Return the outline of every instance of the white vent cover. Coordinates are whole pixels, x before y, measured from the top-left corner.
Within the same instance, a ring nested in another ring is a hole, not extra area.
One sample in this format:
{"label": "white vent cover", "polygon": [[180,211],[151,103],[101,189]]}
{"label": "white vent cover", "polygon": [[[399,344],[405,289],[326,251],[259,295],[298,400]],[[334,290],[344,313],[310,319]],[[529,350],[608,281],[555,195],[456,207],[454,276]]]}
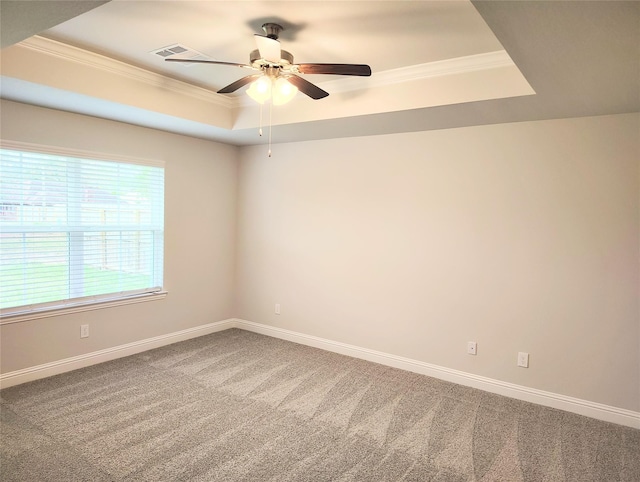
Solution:
{"label": "white vent cover", "polygon": [[[152,54],[164,58],[168,58],[173,57],[178,58],[200,60],[211,60],[211,58],[195,50],[183,45],[176,44],[168,46],[149,52]],[[176,63],[179,65],[186,67],[190,67],[198,64],[186,63]]]}

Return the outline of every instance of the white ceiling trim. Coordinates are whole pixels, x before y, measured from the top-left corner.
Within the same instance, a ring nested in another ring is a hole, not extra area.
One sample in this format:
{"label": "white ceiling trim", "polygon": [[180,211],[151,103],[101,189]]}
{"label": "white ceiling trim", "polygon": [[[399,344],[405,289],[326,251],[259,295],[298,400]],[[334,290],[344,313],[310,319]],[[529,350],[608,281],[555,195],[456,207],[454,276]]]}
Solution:
{"label": "white ceiling trim", "polygon": [[190,96],[217,105],[226,109],[233,109],[236,105],[233,99],[222,96],[212,91],[178,80],[167,77],[108,57],[40,36],[34,36],[16,45],[52,56],[109,72],[154,86],[169,90],[179,94]]}
{"label": "white ceiling trim", "polygon": [[[40,36],[33,36],[17,45],[58,58],[95,68],[161,88],[202,100],[226,109],[236,109],[254,102],[245,96],[231,97],[223,96],[207,89],[159,74],[92,52],[60,42]],[[432,62],[378,72],[374,72],[371,77],[347,77],[317,83],[332,93],[339,93],[392,85],[431,78],[497,68],[515,65],[505,50],[491,52]]]}
{"label": "white ceiling trim", "polygon": [[354,77],[333,80],[320,83],[324,89],[328,88],[335,93],[344,92],[366,88],[372,88],[392,85],[407,82],[449,75],[462,74],[477,71],[511,66],[515,65],[505,50],[497,51],[437,61],[373,73],[371,77],[366,78]]}

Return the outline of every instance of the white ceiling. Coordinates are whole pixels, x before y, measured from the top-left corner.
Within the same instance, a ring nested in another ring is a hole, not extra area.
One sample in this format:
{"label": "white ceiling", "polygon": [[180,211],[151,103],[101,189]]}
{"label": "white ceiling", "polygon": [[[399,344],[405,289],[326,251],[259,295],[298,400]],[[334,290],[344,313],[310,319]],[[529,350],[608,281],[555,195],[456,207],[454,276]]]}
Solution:
{"label": "white ceiling", "polygon": [[148,52],[177,43],[194,49],[216,60],[249,64],[249,53],[256,48],[253,33],[264,34],[260,26],[267,21],[278,21],[285,28],[280,37],[282,47],[291,52],[299,62],[366,63],[376,72],[441,60],[500,50],[502,47],[470,2],[360,1],[337,2],[317,1],[163,1],[155,2],[116,0],[43,32],[43,36],[109,56],[140,67],[215,90],[245,75],[246,71],[228,67],[200,65],[186,67],[168,63]]}
{"label": "white ceiling", "polygon": [[[213,59],[247,64],[249,52],[255,48],[253,36],[266,21],[275,21],[286,27],[280,38],[282,47],[293,54],[297,62],[366,63],[372,67],[373,77],[304,76],[329,92],[329,98],[314,101],[300,94],[292,103],[273,109],[274,142],[433,129],[479,124],[640,111],[640,2],[415,1],[158,1],[114,0],[110,2],[13,2],[2,0],[2,98],[132,123],[239,145],[265,142],[256,135],[260,111],[241,91],[228,97],[214,92],[248,73],[245,69],[201,64],[188,66],[166,62],[149,52],[177,43],[196,50]],[[66,10],[67,21],[60,21],[61,10]],[[51,3],[65,7],[52,12]]]}

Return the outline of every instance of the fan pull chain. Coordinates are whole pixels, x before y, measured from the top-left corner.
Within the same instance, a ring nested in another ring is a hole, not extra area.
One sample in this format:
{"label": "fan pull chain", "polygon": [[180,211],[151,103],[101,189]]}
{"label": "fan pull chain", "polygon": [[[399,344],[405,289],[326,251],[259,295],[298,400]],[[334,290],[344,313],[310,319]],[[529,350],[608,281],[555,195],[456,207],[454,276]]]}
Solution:
{"label": "fan pull chain", "polygon": [[272,133],[272,110],[273,104],[271,101],[269,109],[269,140],[268,157],[271,157],[272,151],[271,153]]}
{"label": "fan pull chain", "polygon": [[260,108],[259,123],[259,136],[262,137],[263,135],[262,128],[263,110],[263,104],[260,104]]}

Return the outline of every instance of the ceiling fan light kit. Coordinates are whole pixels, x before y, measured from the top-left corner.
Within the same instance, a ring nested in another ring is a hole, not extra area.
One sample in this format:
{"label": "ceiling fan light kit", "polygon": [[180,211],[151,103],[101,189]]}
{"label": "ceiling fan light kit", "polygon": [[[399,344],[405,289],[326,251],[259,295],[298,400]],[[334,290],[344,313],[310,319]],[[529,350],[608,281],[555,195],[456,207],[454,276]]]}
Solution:
{"label": "ceiling fan light kit", "polygon": [[248,96],[260,104],[263,104],[270,99],[275,106],[285,104],[294,98],[298,91],[298,88],[288,82],[285,77],[277,77],[274,82],[272,77],[266,75],[260,77],[252,83],[247,91]]}
{"label": "ceiling fan light kit", "polygon": [[262,76],[252,83],[247,91],[247,95],[260,104],[264,104],[264,102],[271,98],[271,93],[272,83],[270,78],[266,76]]}
{"label": "ceiling fan light kit", "polygon": [[285,77],[279,77],[276,81],[272,89],[272,100],[274,105],[281,105],[285,104],[294,98],[298,91],[298,88],[287,81]]}

